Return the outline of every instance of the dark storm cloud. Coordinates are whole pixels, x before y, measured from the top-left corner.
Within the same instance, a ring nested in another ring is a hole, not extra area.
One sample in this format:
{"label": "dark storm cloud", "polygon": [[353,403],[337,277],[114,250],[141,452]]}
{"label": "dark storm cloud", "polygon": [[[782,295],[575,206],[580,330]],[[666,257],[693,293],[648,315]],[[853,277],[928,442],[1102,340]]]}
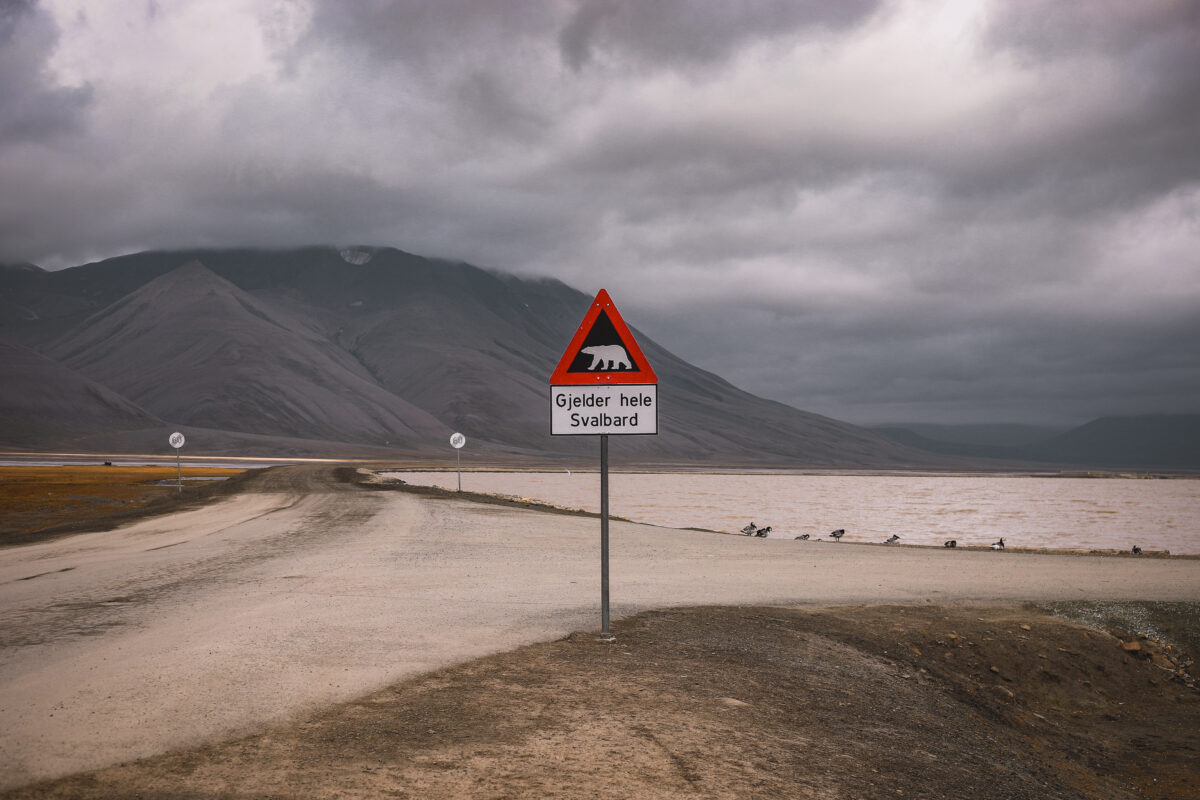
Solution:
{"label": "dark storm cloud", "polygon": [[1069,52],[1086,52],[1100,54],[1126,54],[1139,51],[1156,61],[1170,61],[1182,55],[1177,49],[1172,55],[1161,52],[1164,41],[1184,45],[1190,37],[1194,46],[1194,33],[1200,22],[1200,9],[1193,3],[1156,0],[1135,4],[1117,0],[1093,0],[1087,3],[1060,3],[1053,0],[1028,0],[1028,2],[999,4],[993,10],[993,18],[988,32],[991,42],[1026,54],[1035,61]]}
{"label": "dark storm cloud", "polygon": [[58,34],[53,21],[30,0],[0,0],[0,142],[35,142],[78,130],[90,96],[88,87],[56,87],[46,76],[45,67],[48,56],[53,50]]}
{"label": "dark storm cloud", "polygon": [[[773,395],[839,416],[881,419],[938,414],[1077,419],[1081,416],[1156,410],[1193,411],[1200,405],[1200,354],[1196,351],[1198,276],[1187,250],[1197,244],[1200,121],[1197,5],[1181,15],[1151,7],[1127,29],[1131,14],[1056,20],[1062,36],[1086,21],[1088,45],[1058,48],[1052,35],[1020,56],[1038,79],[1023,90],[935,131],[906,133],[904,119],[886,140],[856,137],[854,127],[841,127],[842,138],[809,129],[807,140],[738,151],[721,146],[719,129],[688,138],[682,123],[661,139],[685,142],[669,156],[655,154],[653,133],[640,138],[609,137],[608,154],[588,153],[598,173],[625,162],[667,165],[642,180],[638,196],[677,189],[700,176],[702,186],[649,228],[655,255],[687,254],[701,263],[736,263],[778,255],[798,282],[772,284],[765,269],[726,289],[726,303],[679,316],[668,307],[654,307],[663,336],[722,348],[707,361],[749,388],[773,387]],[[836,215],[792,216],[806,192],[846,195]],[[1004,48],[989,57],[1007,58],[1011,20],[1001,18],[992,32]],[[1155,239],[1184,241],[1152,265]],[[704,338],[701,324],[718,326],[724,342]],[[1139,274],[1178,298],[1138,286]],[[1104,57],[1107,44],[1123,46],[1124,60]],[[699,227],[669,223],[690,218],[716,223]],[[804,261],[831,265],[805,276]],[[838,285],[829,274],[857,277]]]}
{"label": "dark storm cloud", "polygon": [[214,0],[203,9],[165,1],[95,12],[73,0],[5,5],[16,34],[0,41],[0,122],[21,121],[0,144],[0,181],[21,191],[0,195],[0,258],[61,266],[133,249],[204,244],[378,243],[523,273],[554,275],[587,292],[609,288],[629,321],[671,349],[755,392],[855,422],[912,419],[1078,421],[1097,414],[1200,410],[1200,276],[1200,1],[1059,2],[636,2],[632,0],[415,0],[365,3]]}
{"label": "dark storm cloud", "polygon": [[412,74],[435,80],[448,71],[452,74],[466,64],[472,69],[486,69],[489,65],[503,71],[522,56],[522,50],[553,37],[559,15],[554,0],[529,0],[525,2],[500,4],[470,0],[418,0],[414,2],[390,1],[367,4],[348,4],[331,0],[316,0],[311,23],[304,38],[297,43],[298,50],[324,43],[346,48],[345,54],[361,53],[378,62],[396,62],[406,66]]}
{"label": "dark storm cloud", "polygon": [[875,0],[849,0],[832,4],[815,0],[739,0],[735,2],[678,0],[648,3],[631,0],[585,0],[574,9],[558,37],[564,61],[576,71],[590,63],[597,51],[609,52],[619,59],[647,65],[658,65],[675,62],[685,65],[721,61],[727,58],[740,46],[748,42],[841,30],[861,22],[873,12],[878,4]]}
{"label": "dark storm cloud", "polygon": [[844,30],[867,19],[879,5],[878,0],[847,0],[833,4],[816,0],[740,0],[696,2],[681,0],[647,3],[634,0],[585,0],[581,3],[540,0],[499,4],[485,0],[395,1],[349,6],[334,0],[318,0],[310,33],[317,39],[335,39],[369,48],[375,57],[431,68],[463,61],[488,63],[498,56],[508,61],[527,47],[540,48],[556,42],[563,61],[576,71],[590,62],[596,52],[612,53],[610,63],[629,65],[629,59],[648,67],[677,63],[687,66],[724,60],[745,43]]}
{"label": "dark storm cloud", "polygon": [[1040,174],[1048,181],[1071,181],[1075,196],[1058,196],[1054,201],[1085,209],[1090,205],[1118,204],[1159,193],[1195,179],[1200,172],[1200,57],[1200,3],[1160,0],[1131,4],[1108,0],[1093,3],[1069,4],[1043,1],[999,4],[987,39],[1000,53],[1036,70],[1050,64],[1049,85],[1061,90],[1060,109],[1020,143],[1025,148],[1016,166],[1029,175]]}

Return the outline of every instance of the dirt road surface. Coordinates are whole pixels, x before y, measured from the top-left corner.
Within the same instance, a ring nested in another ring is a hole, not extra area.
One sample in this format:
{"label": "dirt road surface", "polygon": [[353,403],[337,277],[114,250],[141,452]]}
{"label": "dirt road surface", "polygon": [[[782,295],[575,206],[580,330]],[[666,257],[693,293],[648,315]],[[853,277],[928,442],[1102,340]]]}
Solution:
{"label": "dirt road surface", "polygon": [[[395,492],[370,491],[338,481],[330,467],[277,467],[244,484],[248,490],[209,506],[110,530],[0,551],[0,789],[158,754],[284,722],[466,659],[598,627],[598,527],[595,520]],[[769,540],[614,523],[612,527],[612,593],[614,618],[652,608],[714,604],[977,603],[1091,600],[1200,601],[1200,560],[968,552]]]}

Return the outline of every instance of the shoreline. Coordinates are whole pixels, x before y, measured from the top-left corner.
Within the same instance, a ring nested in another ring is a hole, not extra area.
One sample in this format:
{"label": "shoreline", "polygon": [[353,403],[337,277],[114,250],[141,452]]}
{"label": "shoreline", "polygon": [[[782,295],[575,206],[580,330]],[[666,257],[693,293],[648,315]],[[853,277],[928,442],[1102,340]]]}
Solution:
{"label": "shoreline", "polygon": [[[936,471],[917,468],[889,470],[854,468],[779,467],[775,468],[763,467],[689,467],[628,466],[624,467],[610,467],[609,474],[686,474],[734,476],[779,475],[816,476],[897,477],[1049,478],[1154,480],[1200,480],[1200,473],[1159,470],[1142,471],[1123,469],[1069,469],[1045,471],[1009,469],[998,471],[944,470]],[[463,474],[560,474],[565,471],[581,474],[596,474],[600,471],[595,467],[551,468],[538,466],[524,467],[479,466],[461,469]],[[417,468],[384,468],[384,471],[455,474],[455,467],[436,466]],[[380,462],[367,460],[360,462],[367,466],[374,466]]]}
{"label": "shoreline", "polygon": [[[227,480],[185,483],[184,492],[166,494],[143,506],[80,517],[76,508],[57,523],[41,525],[41,529],[20,533],[0,527],[0,549],[53,540],[63,536],[108,530],[148,518],[167,515],[217,501],[243,491],[255,491],[256,475],[281,465],[273,464],[268,467],[248,468]],[[570,517],[600,518],[599,512],[562,506],[535,499],[500,493],[464,491],[416,484],[386,477],[381,473],[424,473],[455,474],[455,469],[400,469],[377,462],[323,462],[306,462],[313,467],[329,467],[338,481],[370,491],[402,491],[430,498],[455,499]],[[1200,553],[1181,553],[1145,548],[1138,555],[1124,549],[1097,547],[1041,547],[1007,546],[1004,554],[1091,555],[1095,557],[1139,559],[1200,559]],[[611,514],[612,521],[634,523],[664,530],[687,530],[725,536],[745,536],[731,531],[685,525],[664,524]],[[940,546],[900,542],[890,543],[849,540],[838,544],[904,549],[937,550]],[[466,470],[481,474],[558,474],[537,470],[480,470]],[[989,551],[989,546],[960,543],[955,552]],[[802,545],[834,543],[813,538]],[[192,463],[186,466],[192,470],[205,468],[204,464]],[[786,541],[789,537],[772,535],[771,540]],[[732,475],[741,473],[702,473],[716,475]],[[28,464],[29,469],[38,469],[41,465]],[[90,469],[97,464],[83,464]]]}
{"label": "shoreline", "polygon": [[[455,470],[405,470],[381,469],[372,465],[359,467],[353,479],[360,486],[376,490],[397,489],[434,497],[450,498],[457,497],[483,503],[505,505],[562,514],[599,518],[599,512],[558,505],[548,501],[497,492],[458,491],[438,486],[410,483],[397,476],[415,473],[455,474]],[[1041,547],[1010,545],[1004,548],[1004,553],[1032,553],[1139,558],[1167,558],[1200,559],[1200,553],[1176,553],[1166,549],[1143,548],[1137,555],[1128,550],[1110,547]],[[670,530],[687,530],[733,536],[745,536],[741,533],[698,526],[669,524],[610,514],[610,518]],[[869,545],[896,549],[911,548],[940,550],[944,545],[936,544],[891,543],[849,540],[837,544]],[[507,474],[560,475],[556,472],[512,470],[475,470],[475,474]],[[991,551],[990,545],[959,543],[953,551]],[[819,538],[812,538],[802,544],[832,543]],[[775,540],[795,540],[792,536],[771,536]],[[724,475],[741,473],[698,473],[708,475]],[[631,472],[625,474],[665,474]],[[970,475],[965,477],[995,477]]]}
{"label": "shoreline", "polygon": [[[1180,480],[1200,480],[1200,470],[1139,467],[1040,466],[1033,464],[1022,466],[983,466],[976,469],[912,467],[882,468],[748,464],[743,466],[693,464],[684,462],[648,462],[610,468],[610,473],[619,474],[809,475],[898,476],[931,477],[1011,477]],[[325,457],[200,455],[181,454],[180,458],[198,465],[231,463],[270,466],[294,464],[352,464],[368,466],[397,465],[382,468],[419,472],[455,472],[450,456],[415,455],[384,459],[374,456],[355,458],[333,456]],[[77,464],[108,460],[153,465],[175,463],[175,453],[123,453],[101,452],[85,453],[0,450],[0,465],[18,466],[40,458],[40,465]],[[591,466],[573,467],[567,457],[551,461],[530,460],[526,463],[514,463],[505,460],[487,461],[491,456],[483,453],[484,463],[462,468],[463,472],[557,473],[567,470],[583,473],[597,472],[599,468]]]}
{"label": "shoreline", "polygon": [[[252,491],[259,475],[281,464],[247,469],[240,474],[221,481],[185,484],[183,494],[169,493],[143,506],[125,509],[109,514],[80,517],[75,510],[60,522],[45,525],[35,532],[8,534],[0,538],[0,549],[37,543],[81,533],[106,531],[142,520],[171,514],[219,501],[243,491]],[[599,518],[599,512],[562,506],[526,497],[496,493],[453,490],[435,486],[408,483],[400,479],[383,477],[383,472],[455,474],[454,469],[399,469],[374,462],[309,462],[309,466],[330,468],[339,482],[370,491],[400,491],[436,499],[455,499],[571,517]],[[1134,559],[1200,559],[1200,553],[1177,553],[1147,548],[1139,554],[1116,548],[1044,548],[1009,545],[1003,552],[1010,554],[1034,554],[1115,557]],[[744,534],[695,526],[661,524],[610,514],[610,520],[632,523],[665,530],[689,531],[744,538]],[[937,544],[892,543],[847,540],[836,544],[880,547],[893,549],[942,550]],[[478,473],[555,474],[539,470],[504,470],[482,469],[469,471]],[[988,551],[987,545],[959,544],[955,552]],[[834,544],[818,538],[797,545]],[[743,473],[711,472],[702,474],[724,475]],[[187,466],[198,470],[205,465],[193,463]],[[774,540],[788,540],[788,537],[769,537]]]}

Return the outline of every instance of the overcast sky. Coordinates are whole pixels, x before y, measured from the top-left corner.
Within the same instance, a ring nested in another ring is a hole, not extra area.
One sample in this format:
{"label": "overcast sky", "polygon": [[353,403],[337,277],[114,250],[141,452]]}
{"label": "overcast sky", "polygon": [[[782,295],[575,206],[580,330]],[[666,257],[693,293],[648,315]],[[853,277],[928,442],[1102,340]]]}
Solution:
{"label": "overcast sky", "polygon": [[849,421],[1015,421],[1073,423],[1108,413],[1200,412],[1200,0],[1022,0],[1018,2],[827,0],[371,0],[0,0],[0,261],[29,261],[51,269],[144,249],[205,245],[376,244],[523,274],[554,276],[588,293],[607,287],[627,321],[675,352],[753,392]]}

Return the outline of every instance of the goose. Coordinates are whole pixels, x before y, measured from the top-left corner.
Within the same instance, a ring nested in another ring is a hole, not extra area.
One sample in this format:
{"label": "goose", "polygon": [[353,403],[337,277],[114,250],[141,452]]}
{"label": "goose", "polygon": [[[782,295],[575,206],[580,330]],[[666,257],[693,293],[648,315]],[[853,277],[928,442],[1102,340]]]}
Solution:
{"label": "goose", "polygon": [[806,533],[795,537],[794,536],[795,540],[809,540],[811,535]]}
{"label": "goose", "polygon": [[741,529],[741,533],[749,536],[754,535],[757,528],[754,522],[752,520],[748,525]]}
{"label": "goose", "polygon": [[900,540],[901,537],[893,533],[884,543],[894,543]]}
{"label": "goose", "polygon": [[1131,550],[1131,553],[1135,555],[1139,555],[1143,552],[1139,545],[1134,545]]}
{"label": "goose", "polygon": [[767,526],[760,528],[755,532],[755,536],[764,538],[768,536],[772,530],[772,526]]}
{"label": "goose", "polygon": [[841,537],[845,534],[845,529],[839,529],[831,532],[829,536],[835,540],[840,542]]}
{"label": "goose", "polygon": [[949,548],[956,548],[957,544],[957,541],[953,539],[948,540],[944,543],[944,547]]}
{"label": "goose", "polygon": [[990,547],[993,550],[1005,550],[1005,542],[1003,536],[996,542],[991,544]]}

